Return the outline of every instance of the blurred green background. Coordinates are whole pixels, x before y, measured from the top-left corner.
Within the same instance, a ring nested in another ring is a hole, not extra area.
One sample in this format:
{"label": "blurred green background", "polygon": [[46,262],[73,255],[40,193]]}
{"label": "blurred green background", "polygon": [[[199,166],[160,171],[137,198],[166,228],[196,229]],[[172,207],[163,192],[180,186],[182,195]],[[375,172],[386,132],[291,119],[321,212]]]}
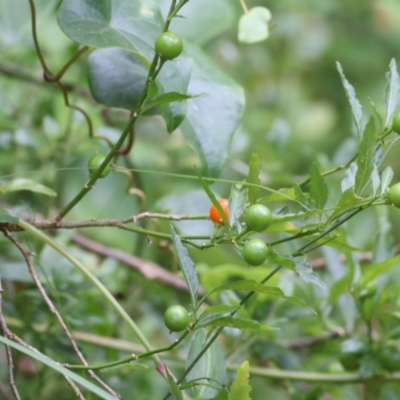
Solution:
{"label": "blurred green background", "polygon": [[[247,6],[267,6],[273,14],[271,37],[266,41],[252,45],[239,45],[237,39],[237,23],[242,13],[239,1],[192,0],[181,14],[199,20],[185,36],[200,45],[213,61],[245,89],[247,104],[243,122],[232,142],[229,158],[220,177],[241,181],[247,176],[249,157],[256,152],[260,155],[262,183],[277,189],[291,185],[308,174],[315,159],[324,170],[345,162],[354,154],[356,144],[350,109],[335,64],[340,62],[367,114],[375,107],[382,112],[386,74],[391,59],[400,60],[400,4],[397,0],[248,1]],[[53,198],[22,191],[1,197],[1,204],[19,215],[34,212],[41,218],[50,218],[80,190],[87,180],[86,161],[97,151],[108,151],[102,141],[88,138],[87,124],[80,114],[65,107],[62,95],[55,85],[44,83],[31,35],[29,6],[25,0],[0,0],[0,179],[5,182],[16,177],[31,178],[54,189],[59,195]],[[332,264],[322,275],[328,286],[326,290],[307,285],[287,271],[274,280],[288,293],[293,293],[320,312],[318,317],[284,302],[263,298],[249,304],[248,312],[281,329],[260,339],[245,333],[228,332],[221,342],[230,351],[239,343],[247,343],[242,353],[232,353],[228,361],[237,364],[248,357],[253,365],[305,371],[343,371],[337,359],[341,341],[329,340],[308,348],[291,349],[285,342],[303,336],[322,335],[336,327],[345,327],[356,336],[365,334],[363,328],[356,330],[358,319],[354,301],[349,297],[349,306],[328,301],[329,291],[345,270],[336,252],[331,250],[314,255],[326,257]],[[210,203],[196,179],[170,178],[156,174],[133,172],[131,183],[126,175],[114,172],[94,188],[68,216],[69,220],[122,218],[145,210],[178,213],[207,214]],[[162,346],[172,341],[161,320],[165,307],[173,303],[188,304],[188,294],[150,280],[112,259],[104,259],[72,244],[73,231],[56,233],[56,238],[96,273],[129,312],[154,346]],[[59,308],[72,329],[132,341],[136,340],[83,277],[51,250],[21,233],[20,239],[39,254],[35,262]],[[25,340],[56,359],[76,361],[65,339],[34,287],[17,252],[0,236],[0,273],[5,291],[3,309],[5,316],[24,322],[25,328],[9,325]],[[145,117],[138,121],[133,152],[117,164],[132,168],[192,175],[199,161],[178,130],[169,136],[160,117]],[[361,399],[361,388],[356,385],[334,385],[277,381],[255,376],[251,379],[253,400],[264,399]],[[92,119],[96,133],[116,141],[128,118],[127,111],[107,109],[92,100],[86,84],[86,54],[67,73],[63,82],[69,84],[71,101],[85,109]],[[178,269],[171,247],[164,241],[112,229],[88,229],[81,232],[100,243],[157,263],[173,273]],[[55,73],[79,48],[58,29],[56,14],[59,1],[37,0],[38,39],[49,67]],[[261,280],[266,268],[247,269],[234,249],[219,247],[206,252],[191,250],[203,284],[206,288],[237,275]],[[16,355],[16,379],[23,399],[73,399],[60,378],[40,365],[29,363],[22,355]],[[101,375],[125,398],[159,399],[167,388],[156,372],[121,369],[105,372]],[[364,250],[371,250],[375,243],[374,229],[378,227],[381,214],[369,211],[348,227],[350,242]],[[399,280],[394,272],[381,285],[387,292],[374,306],[385,316],[390,301],[397,312]],[[90,361],[112,360],[127,355],[124,351],[81,343]],[[177,225],[186,234],[212,233],[211,222],[192,222]],[[392,225],[387,236],[387,247],[400,238],[399,214],[389,209]],[[400,159],[395,145],[385,163],[395,170],[395,181],[400,181]],[[0,349],[0,396],[8,391],[4,351]],[[398,399],[399,384],[388,384],[380,397],[385,400]],[[169,222],[143,221],[143,227],[168,231]],[[229,196],[230,184],[213,184],[213,191],[222,196]],[[129,185],[146,196],[144,204],[138,196],[125,193]],[[381,322],[382,329],[392,329],[395,320]],[[170,2],[162,0],[159,5],[164,9]],[[334,176],[330,181],[334,185],[339,183]]]}

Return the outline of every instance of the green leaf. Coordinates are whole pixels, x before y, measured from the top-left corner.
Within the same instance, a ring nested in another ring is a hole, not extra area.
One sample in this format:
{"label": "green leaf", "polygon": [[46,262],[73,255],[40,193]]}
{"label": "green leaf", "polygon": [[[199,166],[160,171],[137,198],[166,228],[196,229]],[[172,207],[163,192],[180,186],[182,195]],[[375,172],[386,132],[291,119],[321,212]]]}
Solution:
{"label": "green leaf", "polygon": [[175,102],[181,102],[198,96],[192,96],[179,93],[175,92],[170,92],[161,95],[156,98],[152,101],[150,101],[145,105],[144,110],[147,110],[157,106],[168,104]]}
{"label": "green leaf", "polygon": [[232,187],[229,199],[229,222],[231,227],[236,226],[240,227],[239,219],[245,209],[248,196],[248,191],[247,187],[242,184],[234,184]]}
{"label": "green leaf", "polygon": [[[247,183],[259,185],[260,183],[259,175],[260,173],[260,165],[259,156],[257,153],[253,153],[250,159],[249,164],[249,172],[246,181]],[[248,193],[250,205],[256,204],[260,188],[253,186],[248,186]]]}
{"label": "green leaf", "polygon": [[283,298],[290,301],[302,306],[308,308],[305,303],[298,299],[290,296],[286,296],[280,288],[271,286],[266,286],[257,282],[253,280],[241,280],[231,283],[225,284],[214,289],[209,293],[209,295],[213,293],[228,290],[240,290],[251,291],[265,294],[277,297]]}
{"label": "green leaf", "polygon": [[0,185],[0,195],[4,195],[5,193],[25,190],[46,195],[53,197],[57,195],[55,191],[41,184],[29,179],[22,178],[18,178],[5,184]]}
{"label": "green leaf", "polygon": [[250,393],[252,389],[249,383],[249,362],[245,361],[238,369],[236,377],[231,386],[229,393],[228,400],[251,400]]}
{"label": "green leaf", "polygon": [[[199,45],[203,44],[218,36],[225,31],[229,29],[235,23],[236,17],[235,9],[233,3],[229,0],[203,0],[199,1],[190,1],[179,11],[179,15],[183,18],[174,18],[171,23],[171,31]],[[163,5],[165,10],[169,9],[172,0],[157,0]]]}
{"label": "green leaf", "polygon": [[251,330],[261,332],[276,330],[276,328],[269,327],[261,324],[257,321],[248,319],[233,317],[235,316],[219,316],[221,317],[210,320],[204,321],[199,323],[198,327],[226,327],[235,328],[243,330]]}
{"label": "green leaf", "polygon": [[188,286],[192,300],[193,308],[197,308],[196,307],[199,285],[197,274],[194,265],[194,263],[190,257],[187,250],[183,245],[179,237],[176,233],[172,224],[171,229],[172,239],[177,252],[180,267]]}
{"label": "green leaf", "polygon": [[306,196],[302,191],[299,185],[295,184],[293,187],[295,195],[295,199],[301,204],[308,208],[309,202]]}
{"label": "green leaf", "polygon": [[0,223],[7,224],[14,224],[14,225],[18,224],[19,220],[17,217],[13,216],[6,210],[0,207]]}
{"label": "green leaf", "polygon": [[171,394],[173,394],[174,395],[176,400],[183,400],[184,398],[182,393],[178,385],[168,369],[167,367],[166,370],[167,377],[171,390]]}
{"label": "green leaf", "polygon": [[395,59],[392,59],[390,63],[390,71],[386,74],[387,82],[385,90],[385,100],[386,112],[385,127],[388,127],[391,123],[393,115],[396,109],[400,102],[400,80],[398,72]]}
{"label": "green leaf", "polygon": [[362,124],[362,107],[357,98],[356,99],[356,94],[353,86],[349,83],[344,74],[341,64],[338,62],[336,63],[340,76],[341,80],[351,107],[352,113],[355,123],[359,139],[361,139],[363,131]]}
{"label": "green leaf", "polygon": [[[89,86],[94,98],[100,103],[112,107],[122,108],[130,110],[136,110],[142,97],[148,72],[147,68],[135,53],[117,48],[108,48],[94,51],[89,57],[88,70],[88,76]],[[183,57],[177,59],[164,65],[154,84],[150,87],[151,91],[148,95],[149,101],[154,93],[159,93],[158,101],[154,100],[149,102],[144,109],[146,110],[155,106],[159,106],[152,113],[161,114],[166,122],[168,132],[172,131],[178,127],[185,117],[186,113],[186,105],[182,103],[176,103],[191,97],[181,93],[186,93],[190,77],[192,63],[190,59]]]}
{"label": "green leaf", "polygon": [[216,197],[209,187],[208,183],[203,179],[202,178],[200,174],[198,174],[200,182],[204,189],[207,195],[212,203],[217,209],[219,213],[219,214],[224,222],[225,226],[230,227],[229,221],[227,219],[224,211],[221,205],[218,201]]}
{"label": "green leaf", "polygon": [[392,267],[397,266],[400,264],[400,255],[397,255],[397,256],[369,266],[362,278],[362,285],[364,286],[370,282],[374,280],[379,276],[389,271]]}
{"label": "green leaf", "polygon": [[202,93],[206,94],[190,100],[187,105],[187,111],[186,118],[180,127],[187,141],[196,151],[209,176],[218,176],[225,162],[233,135],[238,127],[244,111],[245,100],[243,89],[235,82],[207,59],[203,52],[194,46],[185,44],[187,53],[193,58],[193,67],[187,93]]}
{"label": "green leaf", "polygon": [[[221,384],[221,385],[225,384],[226,374],[226,369],[224,355],[218,342],[214,341],[211,345],[205,352],[192,370],[187,374],[187,382],[193,381],[201,385],[196,385],[193,389],[197,398],[201,398],[202,400],[213,399],[218,393],[220,389],[217,389],[208,385],[209,381],[206,379],[209,378]],[[192,337],[186,363],[186,368],[190,365],[199,354],[206,343],[207,339],[207,330],[203,329],[199,329]],[[207,384],[202,386],[201,383]]]}
{"label": "green leaf", "polygon": [[322,282],[318,276],[313,270],[311,266],[308,263],[299,261],[295,258],[294,260],[296,264],[296,271],[302,279],[303,280],[308,283],[312,283],[323,288],[327,286]]}
{"label": "green leaf", "polygon": [[329,191],[328,193],[328,188],[324,178],[319,171],[317,164],[314,162],[312,165],[310,194],[311,199],[314,204],[316,208],[322,210],[327,202]]}
{"label": "green leaf", "polygon": [[381,190],[380,194],[383,195],[389,187],[394,175],[393,169],[389,166],[387,166],[383,172],[382,174],[381,181]]}
{"label": "green leaf", "polygon": [[238,39],[240,43],[250,44],[259,42],[265,40],[269,37],[269,23],[272,18],[270,10],[265,7],[258,6],[252,8],[241,17],[239,21],[238,32]]}
{"label": "green leaf", "polygon": [[57,16],[59,25],[65,34],[78,43],[91,47],[98,48],[116,47],[132,51],[145,62],[150,62],[154,55],[154,44],[157,37],[161,32],[164,21],[157,6],[148,4],[144,8],[141,1],[137,0],[64,0],[58,10]]}
{"label": "green leaf", "polygon": [[41,355],[10,340],[0,335],[0,342],[17,350],[22,353],[23,353],[58,372],[65,376],[69,378],[76,383],[87,389],[87,390],[103,399],[108,400],[115,400],[115,397],[108,393],[103,390],[92,383],[73,372],[63,367],[59,364],[48,358]]}
{"label": "green leaf", "polygon": [[375,150],[376,138],[376,132],[375,123],[372,117],[371,117],[365,129],[363,137],[360,143],[359,154],[357,160],[357,171],[355,179],[355,194],[361,197],[371,179],[371,177],[374,167]]}
{"label": "green leaf", "polygon": [[338,216],[343,214],[344,212],[349,211],[355,207],[360,203],[364,200],[363,199],[355,195],[353,190],[354,189],[350,188],[343,192],[341,197],[335,208],[335,210],[329,218],[327,222],[331,222],[338,217]]}
{"label": "green leaf", "polygon": [[109,107],[124,108],[130,110],[136,110],[140,99],[144,89],[148,71],[147,67],[135,56],[135,53],[117,48],[108,48],[94,51],[89,57],[88,62],[88,77],[89,87],[93,96],[96,101]]}
{"label": "green leaf", "polygon": [[358,168],[356,163],[354,161],[353,164],[352,162],[347,170],[346,169],[345,175],[341,182],[341,187],[342,193],[344,193],[349,189],[351,188],[353,190],[355,183],[355,179]]}

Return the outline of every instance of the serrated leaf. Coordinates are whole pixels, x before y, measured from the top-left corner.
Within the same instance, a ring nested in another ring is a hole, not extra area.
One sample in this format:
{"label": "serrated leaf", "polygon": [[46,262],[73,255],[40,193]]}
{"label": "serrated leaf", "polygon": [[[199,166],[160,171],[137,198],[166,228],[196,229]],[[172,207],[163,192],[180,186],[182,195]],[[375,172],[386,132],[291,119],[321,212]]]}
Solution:
{"label": "serrated leaf", "polygon": [[372,117],[371,117],[365,129],[363,137],[360,143],[359,152],[357,160],[357,171],[355,179],[355,194],[361,197],[371,179],[371,177],[374,167],[375,152],[376,136],[376,132],[375,123]]}
{"label": "serrated leaf", "polygon": [[386,74],[387,82],[385,90],[385,102],[386,110],[385,127],[388,127],[391,123],[392,117],[394,113],[400,102],[400,80],[395,59],[392,59],[390,63],[390,71]]}
{"label": "serrated leaf", "polygon": [[356,93],[354,87],[349,83],[344,74],[341,64],[337,61],[336,65],[340,75],[341,80],[351,107],[353,118],[354,119],[359,139],[361,139],[363,131],[362,124],[362,107],[357,98],[356,97]]}
{"label": "serrated leaf", "polygon": [[341,183],[341,189],[342,193],[346,192],[349,189],[354,187],[355,185],[355,180],[358,168],[357,164],[354,162],[352,163],[351,163],[349,168],[346,170],[345,175]]}
{"label": "serrated leaf", "polygon": [[380,194],[383,195],[389,187],[394,175],[393,169],[389,166],[387,167],[386,167],[382,174],[381,181],[381,190]]}
{"label": "serrated leaf", "polygon": [[7,224],[14,224],[14,225],[18,224],[19,220],[20,219],[16,217],[11,215],[8,211],[0,207],[0,223]]}
{"label": "serrated leaf", "polygon": [[327,287],[326,286],[320,279],[318,275],[314,272],[312,268],[308,263],[300,261],[299,261],[295,259],[294,260],[296,264],[296,271],[303,280],[308,283],[312,283],[323,288]]}
{"label": "serrated leaf", "polygon": [[[259,185],[260,183],[259,175],[260,173],[260,165],[259,156],[257,153],[253,153],[249,161],[249,172],[246,181],[247,183]],[[256,204],[258,198],[259,188],[254,186],[248,186],[248,193],[250,205]]]}
{"label": "serrated leaf", "polygon": [[198,277],[195,268],[194,263],[190,257],[187,250],[183,245],[179,237],[176,233],[172,224],[171,227],[171,233],[173,242],[177,252],[180,267],[188,286],[192,301],[193,308],[196,308],[199,285]]}
{"label": "serrated leaf", "polygon": [[249,319],[240,318],[232,316],[221,316],[217,318],[200,322],[199,323],[198,327],[225,327],[236,328],[242,330],[251,330],[261,332],[276,330],[276,328],[269,327],[261,324],[257,321]]}
{"label": "serrated leaf", "polygon": [[293,187],[295,195],[295,199],[307,209],[308,209],[309,202],[306,196],[303,192],[299,185],[295,184]]}
{"label": "serrated leaf", "polygon": [[251,400],[250,393],[252,389],[249,383],[249,362],[245,361],[238,369],[235,379],[232,384],[228,396],[228,400]]}
{"label": "serrated leaf", "polygon": [[5,184],[0,185],[0,195],[3,195],[9,192],[20,191],[25,190],[46,195],[54,197],[58,194],[53,190],[41,184],[29,179],[21,178],[16,179],[11,181]]}
{"label": "serrated leaf", "polygon": [[328,222],[332,222],[337,216],[341,215],[348,210],[352,210],[355,206],[363,201],[363,199],[355,195],[355,194],[352,188],[350,188],[343,192],[341,197],[339,201],[335,207],[335,210],[330,217],[329,216]]}
{"label": "serrated leaf", "polygon": [[322,210],[327,202],[329,191],[328,193],[328,188],[324,178],[321,174],[315,161],[312,165],[310,194],[311,199],[314,204],[316,208]]}
{"label": "serrated leaf", "polygon": [[[198,383],[193,389],[197,398],[201,398],[203,400],[213,399],[218,393],[220,389],[209,386],[202,386],[200,383],[209,384],[208,378],[212,379],[212,382],[216,383],[217,382],[221,385],[225,384],[226,372],[225,359],[221,348],[215,340],[205,352],[200,359],[188,374],[186,378],[188,382],[192,381]],[[207,340],[207,330],[203,329],[199,329],[192,337],[186,363],[186,368],[192,363],[202,350]]]}
{"label": "serrated leaf", "polygon": [[242,184],[234,184],[231,189],[229,200],[229,223],[231,227],[237,226],[240,227],[239,219],[246,207],[246,203],[248,198],[248,190],[246,186]]}
{"label": "serrated leaf", "polygon": [[85,388],[90,392],[98,396],[102,399],[109,400],[115,400],[115,397],[95,385],[91,382],[64,367],[50,359],[41,355],[6,338],[0,335],[0,342],[17,350],[20,352],[25,354],[32,358],[56,371],[65,376],[69,378],[76,383]]}
{"label": "serrated leaf", "polygon": [[240,17],[238,28],[238,39],[240,43],[250,44],[259,42],[265,40],[269,37],[269,23],[272,18],[270,10],[265,7],[257,6],[259,7],[254,7]]}

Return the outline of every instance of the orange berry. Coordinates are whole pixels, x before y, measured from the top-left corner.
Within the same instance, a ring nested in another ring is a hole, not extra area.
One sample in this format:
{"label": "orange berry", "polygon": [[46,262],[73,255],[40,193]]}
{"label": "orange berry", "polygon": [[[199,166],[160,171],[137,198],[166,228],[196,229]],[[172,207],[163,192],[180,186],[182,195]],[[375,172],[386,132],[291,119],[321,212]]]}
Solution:
{"label": "orange berry", "polygon": [[[209,211],[210,220],[216,224],[222,225],[226,225],[225,224],[217,208],[213,205],[212,205]],[[229,220],[229,201],[230,200],[222,198],[224,199],[219,199],[218,201],[222,208],[225,214],[227,220]]]}

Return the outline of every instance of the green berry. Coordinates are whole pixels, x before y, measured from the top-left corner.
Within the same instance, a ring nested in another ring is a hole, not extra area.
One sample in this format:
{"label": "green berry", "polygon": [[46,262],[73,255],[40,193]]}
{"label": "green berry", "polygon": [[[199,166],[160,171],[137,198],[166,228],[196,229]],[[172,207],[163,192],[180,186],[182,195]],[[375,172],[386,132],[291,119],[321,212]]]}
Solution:
{"label": "green berry", "polygon": [[242,255],[244,259],[249,265],[256,266],[263,264],[266,259],[268,255],[268,247],[265,242],[259,239],[250,239],[244,244],[242,251]]}
{"label": "green berry", "polygon": [[268,228],[271,223],[272,219],[272,214],[269,208],[261,204],[254,204],[248,208],[245,212],[244,217],[248,229],[254,231],[259,232],[263,231]]}
{"label": "green berry", "polygon": [[[91,158],[88,163],[88,168],[90,177],[92,177],[96,172],[102,164],[106,158],[106,156],[102,154],[97,154],[92,157]],[[110,165],[108,164],[102,171],[100,175],[99,174],[99,178],[103,178],[107,176],[109,174],[110,170]]]}
{"label": "green berry", "polygon": [[156,52],[160,54],[163,58],[167,60],[171,60],[177,57],[182,53],[183,47],[183,42],[181,38],[177,35],[171,32],[163,32],[157,37],[155,44],[155,48]]}
{"label": "green berry", "polygon": [[183,330],[188,326],[189,322],[189,315],[186,309],[179,305],[170,306],[166,311],[164,315],[164,321],[166,326],[170,331],[175,332],[179,332]]}

